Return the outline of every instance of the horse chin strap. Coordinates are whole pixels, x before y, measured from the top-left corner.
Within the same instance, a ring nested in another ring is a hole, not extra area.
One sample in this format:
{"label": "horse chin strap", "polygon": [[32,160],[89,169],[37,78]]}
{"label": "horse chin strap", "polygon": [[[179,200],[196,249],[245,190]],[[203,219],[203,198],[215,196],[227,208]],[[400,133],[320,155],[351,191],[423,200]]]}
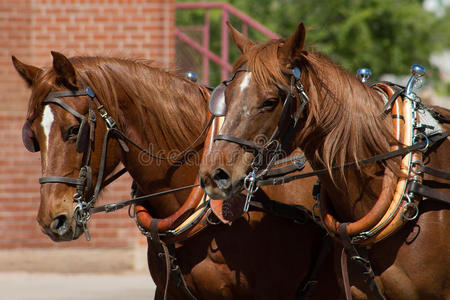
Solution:
{"label": "horse chin strap", "polygon": [[[256,181],[267,174],[281,154],[284,146],[287,142],[297,124],[309,101],[309,97],[304,90],[304,87],[300,80],[301,74],[299,67],[294,67],[291,71],[291,76],[290,89],[277,82],[273,82],[277,87],[286,94],[277,127],[276,128],[268,141],[262,146],[252,141],[225,134],[215,135],[214,140],[222,140],[237,144],[246,151],[254,153],[255,157],[251,165],[252,171],[244,178],[244,186],[247,192],[244,208],[244,212],[248,211],[251,199],[253,195],[258,189],[256,185]],[[259,170],[264,163],[264,157],[270,149],[272,153],[268,164],[265,169],[258,173]],[[293,107],[297,105],[296,100],[300,99],[300,105],[295,114],[292,114]],[[236,72],[243,71],[241,69]]]}

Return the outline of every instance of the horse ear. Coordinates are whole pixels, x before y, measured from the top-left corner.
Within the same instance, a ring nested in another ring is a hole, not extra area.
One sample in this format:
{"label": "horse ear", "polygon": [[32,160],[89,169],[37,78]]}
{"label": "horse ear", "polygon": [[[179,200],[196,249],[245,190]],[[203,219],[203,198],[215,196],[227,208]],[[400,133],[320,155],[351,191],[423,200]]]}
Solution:
{"label": "horse ear", "polygon": [[37,77],[37,76],[43,72],[43,70],[37,67],[25,64],[19,60],[14,56],[12,56],[12,61],[15,68],[20,75],[26,82],[29,86],[31,86]]}
{"label": "horse ear", "polygon": [[67,87],[71,89],[75,89],[77,88],[76,81],[76,75],[75,70],[72,64],[67,57],[60,53],[59,52],[51,51],[51,53],[53,57],[53,67],[56,72],[58,76],[58,79],[62,81],[63,84]]}
{"label": "horse ear", "polygon": [[290,37],[286,40],[279,50],[280,52],[280,57],[286,59],[290,61],[294,60],[299,53],[303,50],[305,38],[305,27],[302,21],[298,26],[296,32]]}
{"label": "horse ear", "polygon": [[244,35],[241,33],[231,25],[231,23],[227,21],[226,23],[230,30],[233,42],[234,42],[241,52],[242,54],[246,52],[248,49],[254,45],[254,43]]}

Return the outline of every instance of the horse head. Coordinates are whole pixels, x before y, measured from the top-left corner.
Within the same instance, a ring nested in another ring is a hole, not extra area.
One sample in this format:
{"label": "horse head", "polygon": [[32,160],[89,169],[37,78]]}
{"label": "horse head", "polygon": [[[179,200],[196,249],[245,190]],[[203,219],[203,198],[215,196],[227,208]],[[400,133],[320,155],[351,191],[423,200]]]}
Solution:
{"label": "horse head", "polygon": [[301,74],[300,70],[305,36],[305,27],[301,22],[295,33],[286,40],[274,40],[261,44],[256,45],[229,24],[233,41],[243,54],[234,65],[234,74],[231,79],[222,83],[211,95],[210,108],[211,112],[217,116],[225,116],[224,122],[210,154],[204,157],[200,170],[201,182],[210,196],[214,199],[224,199],[229,198],[243,189],[247,174],[251,171],[266,165],[273,155],[282,151],[291,151],[295,148],[289,145],[289,133],[303,115],[295,116],[307,99],[301,93],[299,84]]}
{"label": "horse head", "polygon": [[[87,86],[72,62],[62,54],[52,51],[53,65],[45,70],[23,63],[13,56],[12,60],[15,68],[31,89],[27,118],[22,131],[24,146],[31,152],[40,152],[42,175],[40,179],[41,187],[40,191],[41,199],[37,220],[44,232],[54,241],[66,241],[78,238],[84,231],[82,219],[88,218],[87,211],[80,208],[90,202],[96,185],[101,157],[103,137],[106,131],[105,122],[95,122],[100,118],[94,98],[96,97],[92,90]],[[112,145],[108,148],[107,161],[103,171],[108,174],[118,163],[119,159],[115,149]]]}

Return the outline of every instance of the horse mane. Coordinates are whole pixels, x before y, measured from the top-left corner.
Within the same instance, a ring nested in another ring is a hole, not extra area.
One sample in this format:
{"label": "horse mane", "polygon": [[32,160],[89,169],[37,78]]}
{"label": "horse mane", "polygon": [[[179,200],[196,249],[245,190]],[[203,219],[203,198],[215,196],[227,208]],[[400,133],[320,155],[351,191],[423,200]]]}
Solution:
{"label": "horse mane", "polygon": [[[316,167],[326,167],[333,181],[338,173],[345,182],[344,169],[340,172],[332,172],[330,168],[352,161],[357,161],[371,156],[390,151],[391,146],[398,143],[393,137],[391,120],[383,111],[384,104],[380,95],[367,85],[362,83],[353,75],[349,73],[318,52],[302,50],[300,56],[292,64],[299,66],[302,71],[301,81],[310,99],[307,109],[307,117],[303,122],[299,122],[295,142],[305,153],[307,157],[311,158],[319,163]],[[273,85],[274,80],[289,87],[290,83],[290,75],[286,71],[286,66],[281,65],[278,56],[278,50],[284,40],[273,40],[262,44],[255,45],[242,55],[235,65],[235,70],[246,64],[248,69],[252,72],[252,77],[262,88]],[[398,163],[395,159],[381,163],[394,171],[398,170]],[[367,170],[360,168],[366,175]]]}
{"label": "horse mane", "polygon": [[[139,120],[139,125],[143,130],[145,141],[150,142],[149,136],[154,132],[161,132],[157,141],[159,147],[165,145],[169,150],[184,149],[196,138],[205,125],[207,117],[207,111],[205,95],[201,87],[197,84],[191,82],[175,73],[155,66],[152,61],[141,59],[118,58],[95,56],[77,56],[69,59],[76,71],[84,86],[89,86],[94,90],[99,101],[116,121],[120,129],[127,133],[127,116],[122,112],[126,105],[132,105],[134,116]],[[56,76],[55,71],[49,67],[41,76],[37,83],[30,101],[29,112],[30,117],[55,84]],[[126,95],[130,103],[121,102],[118,93]]]}

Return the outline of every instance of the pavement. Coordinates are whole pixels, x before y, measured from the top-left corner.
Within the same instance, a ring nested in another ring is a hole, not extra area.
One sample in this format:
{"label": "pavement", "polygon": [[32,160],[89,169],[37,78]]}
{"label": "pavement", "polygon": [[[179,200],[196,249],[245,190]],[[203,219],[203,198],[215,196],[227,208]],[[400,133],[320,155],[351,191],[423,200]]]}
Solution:
{"label": "pavement", "polygon": [[8,272],[0,272],[0,298],[4,300],[113,300],[122,300],[126,299],[139,300],[146,300],[153,299],[155,290],[155,286],[149,274],[80,274],[46,273]]}
{"label": "pavement", "polygon": [[31,249],[0,250],[0,300],[145,300],[154,299],[155,286],[147,268],[145,251],[145,246],[136,248],[114,249]]}

